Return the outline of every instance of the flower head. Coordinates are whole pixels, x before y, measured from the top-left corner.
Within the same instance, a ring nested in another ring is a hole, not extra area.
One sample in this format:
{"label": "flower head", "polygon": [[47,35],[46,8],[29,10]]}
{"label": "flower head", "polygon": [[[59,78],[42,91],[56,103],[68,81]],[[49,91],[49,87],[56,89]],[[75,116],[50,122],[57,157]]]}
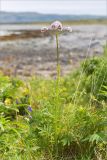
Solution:
{"label": "flower head", "polygon": [[41,32],[47,32],[48,31],[56,33],[65,32],[72,32],[72,28],[70,27],[63,27],[62,23],[60,21],[56,21],[54,22],[48,27],[43,27],[41,30]]}
{"label": "flower head", "polygon": [[49,30],[48,29],[47,27],[43,27],[41,30],[41,32],[45,32]]}
{"label": "flower head", "polygon": [[72,28],[68,26],[69,27],[64,27],[63,30],[64,31],[72,32]]}
{"label": "flower head", "polygon": [[4,101],[5,105],[11,105],[12,101],[10,98],[6,98],[5,103]]}
{"label": "flower head", "polygon": [[29,119],[32,119],[32,117],[33,116],[29,115]]}
{"label": "flower head", "polygon": [[19,100],[17,98],[16,100],[16,104],[19,104]]}
{"label": "flower head", "polygon": [[63,27],[62,28],[62,23],[58,21],[53,22],[50,26],[51,31],[52,30],[55,30],[62,31]]}
{"label": "flower head", "polygon": [[32,112],[32,107],[31,106],[27,106],[29,107],[27,108],[29,112]]}

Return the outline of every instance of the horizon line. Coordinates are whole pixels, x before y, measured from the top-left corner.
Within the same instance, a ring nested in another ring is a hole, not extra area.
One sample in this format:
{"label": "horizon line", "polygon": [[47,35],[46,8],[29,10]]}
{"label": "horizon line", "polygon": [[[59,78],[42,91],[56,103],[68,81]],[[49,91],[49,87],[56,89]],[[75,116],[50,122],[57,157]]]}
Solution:
{"label": "horizon line", "polygon": [[67,16],[73,16],[71,15],[79,16],[83,16],[81,15],[86,16],[97,16],[106,17],[107,15],[103,14],[105,15],[100,14],[102,15],[98,14],[68,14],[54,13],[44,13],[33,11],[12,11],[0,10],[0,12],[13,13],[34,13],[46,15],[60,15],[64,16],[62,15]]}

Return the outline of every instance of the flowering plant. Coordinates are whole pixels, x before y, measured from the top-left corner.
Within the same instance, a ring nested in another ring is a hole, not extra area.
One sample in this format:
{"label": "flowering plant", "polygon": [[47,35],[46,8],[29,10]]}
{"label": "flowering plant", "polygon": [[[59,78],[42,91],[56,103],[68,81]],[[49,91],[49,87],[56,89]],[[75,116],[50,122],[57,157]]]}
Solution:
{"label": "flowering plant", "polygon": [[59,56],[60,56],[59,51],[59,40],[58,39],[59,33],[68,32],[72,32],[72,28],[70,27],[63,27],[62,23],[60,21],[56,21],[54,22],[48,27],[43,27],[41,30],[41,32],[50,32],[54,34],[55,34],[56,38],[56,44],[57,58],[57,79],[61,78],[60,77],[60,71]]}

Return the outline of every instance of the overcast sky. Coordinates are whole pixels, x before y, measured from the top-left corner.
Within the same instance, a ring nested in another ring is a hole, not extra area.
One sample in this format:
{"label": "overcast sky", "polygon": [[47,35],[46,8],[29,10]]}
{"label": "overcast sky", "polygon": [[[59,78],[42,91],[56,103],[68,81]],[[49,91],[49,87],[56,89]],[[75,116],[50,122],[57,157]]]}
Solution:
{"label": "overcast sky", "polygon": [[85,14],[102,15],[107,15],[107,4],[106,6],[107,0],[0,0],[1,6],[0,4],[0,9],[4,11],[29,11],[43,13],[51,13],[68,14]]}

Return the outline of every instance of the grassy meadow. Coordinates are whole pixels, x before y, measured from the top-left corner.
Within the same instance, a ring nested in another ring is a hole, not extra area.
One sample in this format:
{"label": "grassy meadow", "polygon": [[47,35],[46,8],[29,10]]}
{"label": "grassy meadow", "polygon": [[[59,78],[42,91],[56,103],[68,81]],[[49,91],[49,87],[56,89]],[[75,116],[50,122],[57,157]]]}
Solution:
{"label": "grassy meadow", "polygon": [[40,77],[32,77],[28,80],[24,81],[17,78],[4,76],[1,72],[0,77],[0,160],[106,160],[107,158],[107,49],[105,46],[104,50],[104,54],[102,56],[94,57],[87,59],[82,62],[81,67],[77,69],[67,76],[61,77],[57,79],[47,79]]}

